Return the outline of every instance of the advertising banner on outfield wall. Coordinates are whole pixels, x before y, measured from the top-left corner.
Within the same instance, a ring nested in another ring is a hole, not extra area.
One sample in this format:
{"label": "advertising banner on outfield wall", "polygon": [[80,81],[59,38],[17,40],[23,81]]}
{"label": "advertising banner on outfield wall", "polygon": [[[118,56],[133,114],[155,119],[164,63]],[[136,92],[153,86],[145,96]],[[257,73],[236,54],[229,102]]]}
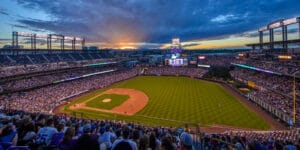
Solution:
{"label": "advertising banner on outfield wall", "polygon": [[247,83],[249,87],[251,87],[255,89],[260,90],[261,89],[260,86],[256,85],[255,82],[251,81],[248,81]]}

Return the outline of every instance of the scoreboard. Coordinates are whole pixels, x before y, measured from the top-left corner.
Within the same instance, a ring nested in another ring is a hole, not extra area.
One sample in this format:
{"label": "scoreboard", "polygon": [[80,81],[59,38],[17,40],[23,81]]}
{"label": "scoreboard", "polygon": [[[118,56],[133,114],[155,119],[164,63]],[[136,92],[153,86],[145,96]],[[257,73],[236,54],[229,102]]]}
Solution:
{"label": "scoreboard", "polygon": [[165,59],[165,63],[166,65],[175,66],[187,66],[188,64],[188,60],[185,58],[172,58],[170,59]]}

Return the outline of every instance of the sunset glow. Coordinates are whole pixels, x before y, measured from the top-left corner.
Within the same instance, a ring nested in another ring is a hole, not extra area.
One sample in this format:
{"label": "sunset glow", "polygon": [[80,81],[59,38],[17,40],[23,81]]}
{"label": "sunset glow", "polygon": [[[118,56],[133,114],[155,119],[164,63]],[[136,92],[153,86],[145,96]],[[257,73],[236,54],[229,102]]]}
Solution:
{"label": "sunset glow", "polygon": [[[171,43],[171,39],[175,37],[180,38],[183,49],[200,49],[245,48],[245,44],[258,42],[258,28],[265,26],[272,21],[280,19],[287,19],[300,16],[300,5],[298,0],[294,0],[258,1],[247,0],[238,2],[231,1],[191,0],[191,2],[181,1],[167,1],[155,0],[145,1],[141,0],[119,1],[102,0],[92,1],[85,1],[75,0],[74,2],[66,1],[57,1],[7,0],[1,0],[0,5],[0,27],[1,31],[0,38],[0,47],[7,45],[11,45],[12,31],[40,34],[60,34],[86,38],[86,46],[97,46],[101,49],[107,48],[122,49],[159,49],[169,48]],[[296,32],[300,30],[298,25],[290,25],[288,28],[289,36],[289,40],[300,36]],[[19,37],[19,44],[25,48],[30,48],[30,39]],[[39,39],[37,42],[37,48],[46,48],[46,39]],[[274,38],[280,38],[280,33],[278,32]],[[70,48],[70,43],[66,48]],[[274,32],[281,31],[277,29]]]}

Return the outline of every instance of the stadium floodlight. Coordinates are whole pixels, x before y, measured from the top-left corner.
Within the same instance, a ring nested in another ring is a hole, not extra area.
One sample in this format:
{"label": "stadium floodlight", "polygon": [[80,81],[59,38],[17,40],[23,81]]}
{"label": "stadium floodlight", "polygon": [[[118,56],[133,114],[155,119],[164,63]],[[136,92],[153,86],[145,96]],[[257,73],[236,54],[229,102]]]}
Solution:
{"label": "stadium floodlight", "polygon": [[75,37],[75,40],[78,41],[83,41],[83,39],[79,37]]}
{"label": "stadium floodlight", "polygon": [[262,26],[264,27],[259,28],[259,31],[264,31],[268,30],[268,27],[266,26]]}
{"label": "stadium floodlight", "polygon": [[271,23],[268,25],[268,29],[272,29],[277,28],[281,26],[282,26],[282,20],[281,20]]}
{"label": "stadium floodlight", "polygon": [[67,36],[66,35],[64,39],[67,40],[74,40],[74,37]]}
{"label": "stadium floodlight", "polygon": [[45,34],[36,34],[36,37],[39,38],[46,38],[49,37]]}
{"label": "stadium floodlight", "polygon": [[298,18],[297,17],[293,18],[287,19],[283,21],[283,25],[288,25],[296,23],[300,22],[299,21],[299,16]]}
{"label": "stadium floodlight", "polygon": [[63,39],[63,36],[62,35],[52,34],[51,33],[51,38],[54,39]]}
{"label": "stadium floodlight", "polygon": [[33,34],[24,32],[18,32],[18,36],[29,37],[33,36]]}

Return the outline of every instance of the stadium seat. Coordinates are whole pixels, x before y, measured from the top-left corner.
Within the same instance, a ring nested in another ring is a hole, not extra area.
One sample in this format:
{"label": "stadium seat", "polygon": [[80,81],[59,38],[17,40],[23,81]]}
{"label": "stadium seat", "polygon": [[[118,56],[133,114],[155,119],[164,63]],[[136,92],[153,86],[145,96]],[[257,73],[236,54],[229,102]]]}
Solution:
{"label": "stadium seat", "polygon": [[27,146],[12,146],[7,149],[9,150],[29,150],[29,147]]}
{"label": "stadium seat", "polygon": [[1,142],[0,144],[4,150],[8,149],[12,144],[12,142]]}

